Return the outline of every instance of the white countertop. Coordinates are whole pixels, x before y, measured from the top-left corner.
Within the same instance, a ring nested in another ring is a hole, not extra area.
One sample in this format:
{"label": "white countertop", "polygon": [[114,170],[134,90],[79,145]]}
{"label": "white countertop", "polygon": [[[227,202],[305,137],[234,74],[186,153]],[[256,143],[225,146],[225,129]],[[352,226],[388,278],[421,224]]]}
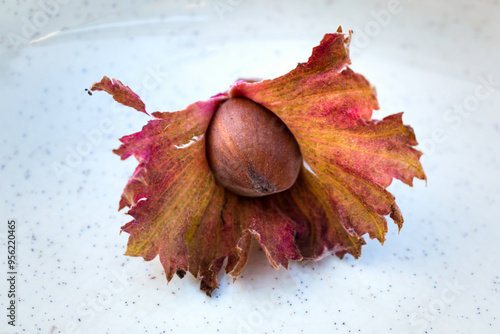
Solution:
{"label": "white countertop", "polygon": [[[500,194],[500,42],[499,3],[494,1],[402,1],[395,8],[390,1],[321,1],[306,5],[301,2],[255,1],[243,0],[146,2],[142,7],[135,1],[87,1],[83,4],[62,0],[49,7],[8,2],[0,4],[0,85],[1,89],[0,156],[0,220],[18,220],[18,326],[11,329],[2,313],[0,333],[314,333],[498,333],[500,329],[500,270],[499,249],[500,225],[497,216]],[[374,113],[375,119],[404,110],[404,123],[414,127],[429,183],[416,180],[413,189],[396,180],[390,187],[406,220],[400,234],[391,222],[385,246],[368,239],[361,259],[328,257],[316,263],[293,263],[289,270],[275,270],[255,243],[242,276],[235,282],[221,274],[219,289],[209,298],[199,291],[199,282],[190,275],[167,284],[159,259],[148,262],[124,256],[128,234],[119,232],[121,226],[131,219],[117,210],[119,197],[137,162],[132,158],[124,162],[110,151],[119,146],[119,137],[140,130],[148,117],[115,103],[107,94],[86,95],[85,89],[105,75],[119,79],[138,93],[150,110],[177,110],[226,89],[238,77],[272,78],[285,73],[307,58],[326,32],[335,32],[339,24],[354,31],[352,69],[364,75],[377,89],[381,110]],[[6,249],[7,223],[0,228],[3,270],[7,276]],[[0,307],[7,315],[7,281],[0,282]]]}

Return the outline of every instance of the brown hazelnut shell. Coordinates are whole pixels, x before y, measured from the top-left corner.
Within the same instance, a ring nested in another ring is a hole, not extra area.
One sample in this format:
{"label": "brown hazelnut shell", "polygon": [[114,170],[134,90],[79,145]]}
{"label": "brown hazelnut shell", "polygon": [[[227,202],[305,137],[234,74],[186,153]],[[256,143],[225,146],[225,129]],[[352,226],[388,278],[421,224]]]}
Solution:
{"label": "brown hazelnut shell", "polygon": [[302,156],[297,142],[290,130],[274,113],[262,106],[246,98],[236,97],[228,100],[221,104],[212,119],[206,133],[206,150],[208,163],[217,181],[225,188],[238,195],[250,197],[259,197],[287,190],[294,184],[298,176],[302,163]]}

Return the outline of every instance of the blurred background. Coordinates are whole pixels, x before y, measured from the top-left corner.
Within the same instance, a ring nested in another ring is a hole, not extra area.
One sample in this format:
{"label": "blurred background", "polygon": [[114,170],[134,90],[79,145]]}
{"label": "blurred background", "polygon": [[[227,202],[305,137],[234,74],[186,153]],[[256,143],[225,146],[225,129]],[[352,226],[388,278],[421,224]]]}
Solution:
{"label": "blurred background", "polygon": [[[0,194],[2,270],[7,277],[7,220],[17,220],[18,261],[17,294],[18,309],[16,327],[7,325],[8,281],[0,279],[0,306],[3,311],[0,333],[165,333],[169,332],[242,333],[497,333],[500,327],[499,306],[500,263],[496,247],[500,234],[496,210],[499,201],[500,133],[500,3],[496,1],[365,0],[291,1],[211,0],[199,1],[79,1],[63,0],[3,1],[0,5]],[[132,159],[122,162],[110,151],[119,146],[119,137],[140,130],[149,118],[114,102],[106,93],[88,95],[85,89],[104,75],[117,78],[140,95],[149,111],[174,111],[225,90],[238,78],[272,78],[286,73],[308,58],[325,33],[335,32],[339,25],[354,32],[351,47],[352,68],[376,86],[381,109],[373,114],[377,119],[403,110],[405,123],[413,126],[424,155],[422,159],[428,179],[409,188],[396,180],[390,187],[406,219],[401,234],[391,224],[385,246],[368,239],[361,259],[329,257],[315,263],[293,263],[288,271],[274,269],[256,244],[241,278],[234,283],[223,275],[212,299],[199,292],[199,282],[190,276],[167,283],[158,258],[150,262],[123,256],[128,236],[118,231],[130,219],[117,209],[121,193],[137,162]]]}

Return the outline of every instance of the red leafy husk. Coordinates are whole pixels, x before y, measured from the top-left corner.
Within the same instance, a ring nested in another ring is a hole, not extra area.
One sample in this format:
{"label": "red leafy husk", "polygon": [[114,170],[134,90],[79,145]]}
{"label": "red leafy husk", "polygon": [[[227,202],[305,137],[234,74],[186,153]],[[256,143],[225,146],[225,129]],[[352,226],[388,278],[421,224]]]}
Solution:
{"label": "red leafy husk", "polygon": [[122,84],[119,80],[115,79],[109,79],[108,77],[104,76],[102,80],[98,83],[94,83],[91,88],[92,91],[105,91],[111,95],[112,95],[115,100],[123,105],[131,107],[148,115],[150,115],[146,112],[145,105],[138,95],[133,92],[129,87]]}
{"label": "red leafy husk", "polygon": [[[129,207],[128,214],[135,218],[121,229],[130,234],[126,254],[150,260],[159,255],[169,282],[175,273],[182,277],[187,271],[201,279],[201,288],[209,295],[218,286],[217,275],[227,258],[225,271],[236,278],[245,267],[252,235],[258,241],[273,267],[288,266],[289,260],[316,260],[330,253],[342,257],[347,253],[359,258],[364,234],[383,242],[387,231],[386,214],[401,228],[403,220],[394,198],[385,188],[396,178],[411,186],[413,177],[426,179],[419,161],[421,153],[413,148],[417,144],[412,128],[402,124],[402,114],[391,115],[380,121],[371,119],[372,111],[378,108],[375,91],[364,77],[349,69],[348,43],[350,38],[338,33],[326,35],[307,63],[299,64],[296,69],[277,79],[258,82],[239,81],[226,93],[217,95],[206,101],[197,102],[178,112],[155,112],[143,131],[121,138],[122,145],[115,151],[123,160],[132,155],[139,161],[139,165],[126,186],[120,202],[120,208]],[[216,184],[206,160],[204,134],[214,113],[222,101],[235,96],[244,96],[268,108],[281,118],[296,137],[305,161],[313,172],[303,167],[295,186],[284,192],[260,198],[246,198],[233,194]],[[104,77],[102,81],[93,85],[92,90],[105,90],[119,102],[146,113],[145,107],[140,98],[121,82]]]}

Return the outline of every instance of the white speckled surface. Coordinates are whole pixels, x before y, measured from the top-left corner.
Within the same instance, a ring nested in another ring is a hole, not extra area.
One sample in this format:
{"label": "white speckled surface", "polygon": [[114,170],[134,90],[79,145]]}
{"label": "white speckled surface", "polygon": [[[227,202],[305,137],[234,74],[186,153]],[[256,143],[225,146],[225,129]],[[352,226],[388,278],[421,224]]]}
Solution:
{"label": "white speckled surface", "polygon": [[[5,1],[0,5],[0,90],[1,94],[0,151],[0,219],[5,222],[12,217],[18,219],[19,307],[17,328],[6,324],[6,280],[0,280],[0,333],[308,333],[500,333],[500,265],[498,247],[500,227],[496,214],[500,193],[500,66],[499,1],[403,1],[392,16],[376,19],[373,13],[392,8],[389,1],[321,1],[306,5],[299,1],[292,2],[235,0],[205,1],[58,1],[44,20],[40,3]],[[198,282],[190,276],[167,283],[158,259],[149,262],[123,256],[128,236],[118,231],[129,218],[116,210],[121,192],[136,163],[132,158],[123,163],[110,151],[118,146],[118,137],[139,130],[147,120],[143,115],[119,106],[104,93],[88,96],[84,89],[105,75],[118,78],[138,92],[150,110],[176,110],[226,89],[237,77],[276,77],[307,58],[326,32],[334,32],[339,24],[361,36],[353,42],[352,67],[376,85],[381,109],[374,118],[405,110],[404,123],[412,125],[425,153],[423,160],[429,183],[416,182],[413,189],[396,182],[390,186],[406,219],[400,235],[392,225],[385,246],[369,240],[360,260],[328,258],[316,263],[294,263],[288,271],[273,269],[260,249],[254,247],[243,276],[234,283],[222,276],[220,289],[210,299],[198,290]],[[2,272],[6,272],[6,223],[0,227]],[[11,42],[15,36],[26,38],[16,46]],[[56,173],[54,163],[70,166]],[[37,17],[39,27],[30,32],[29,27]]]}

